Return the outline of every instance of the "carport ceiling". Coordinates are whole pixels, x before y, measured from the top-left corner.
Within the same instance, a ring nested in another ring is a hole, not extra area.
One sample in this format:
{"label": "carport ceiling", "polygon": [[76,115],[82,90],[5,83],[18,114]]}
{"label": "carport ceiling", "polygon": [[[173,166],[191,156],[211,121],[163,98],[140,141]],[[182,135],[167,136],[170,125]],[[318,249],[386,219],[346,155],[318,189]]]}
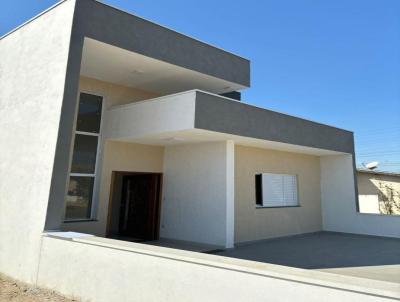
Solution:
{"label": "carport ceiling", "polygon": [[209,91],[218,94],[238,90],[245,88],[244,86],[217,78],[171,64],[107,44],[85,37],[81,67],[81,75],[105,81],[130,87],[162,94],[167,94],[194,89],[199,89]]}
{"label": "carport ceiling", "polygon": [[229,134],[210,131],[202,129],[187,129],[173,132],[166,132],[149,135],[145,137],[118,139],[110,139],[118,141],[131,142],[148,145],[159,145],[163,146],[174,145],[198,143],[217,142],[231,140],[237,145],[273,150],[295,153],[306,154],[315,156],[342,155],[346,153],[310,147],[279,142],[265,140]]}

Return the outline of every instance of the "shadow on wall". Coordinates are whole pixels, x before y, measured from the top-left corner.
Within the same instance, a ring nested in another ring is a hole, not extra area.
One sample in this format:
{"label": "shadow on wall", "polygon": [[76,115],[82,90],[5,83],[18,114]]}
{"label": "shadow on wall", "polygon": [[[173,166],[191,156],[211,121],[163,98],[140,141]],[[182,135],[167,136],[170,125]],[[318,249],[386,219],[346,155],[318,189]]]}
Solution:
{"label": "shadow on wall", "polygon": [[307,269],[341,268],[348,267],[391,265],[400,265],[400,239],[368,236],[338,233],[322,232],[317,233],[265,240],[240,246],[232,250],[228,250],[217,253],[218,255],[249,260]]}

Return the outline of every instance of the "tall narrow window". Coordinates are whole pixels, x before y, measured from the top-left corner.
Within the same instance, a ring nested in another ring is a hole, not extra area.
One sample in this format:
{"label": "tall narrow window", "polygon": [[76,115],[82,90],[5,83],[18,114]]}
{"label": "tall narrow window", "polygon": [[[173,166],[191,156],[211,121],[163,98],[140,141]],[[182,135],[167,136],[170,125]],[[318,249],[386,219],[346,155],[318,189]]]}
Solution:
{"label": "tall narrow window", "polygon": [[74,138],[74,144],[67,196],[66,197],[66,205],[65,220],[75,220],[90,219],[92,214],[92,207],[93,195],[96,173],[97,156],[100,134],[100,130],[102,106],[102,97],[84,93],[81,93],[80,96],[78,113]]}

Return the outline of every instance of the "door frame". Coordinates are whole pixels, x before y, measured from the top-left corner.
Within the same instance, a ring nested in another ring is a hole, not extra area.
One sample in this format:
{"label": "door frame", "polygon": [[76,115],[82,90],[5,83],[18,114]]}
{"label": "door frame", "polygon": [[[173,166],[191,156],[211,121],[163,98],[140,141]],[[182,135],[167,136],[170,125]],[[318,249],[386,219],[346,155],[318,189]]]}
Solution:
{"label": "door frame", "polygon": [[152,175],[156,176],[157,183],[156,184],[156,193],[157,195],[155,199],[156,201],[156,208],[154,216],[155,216],[155,239],[159,239],[160,233],[161,206],[162,202],[163,177],[163,173],[157,172],[143,172],[121,171],[112,171],[109,198],[107,217],[106,230],[106,237],[110,236],[111,214],[112,206],[114,201],[113,198],[115,188],[116,176],[120,174],[123,178],[124,176],[137,175]]}

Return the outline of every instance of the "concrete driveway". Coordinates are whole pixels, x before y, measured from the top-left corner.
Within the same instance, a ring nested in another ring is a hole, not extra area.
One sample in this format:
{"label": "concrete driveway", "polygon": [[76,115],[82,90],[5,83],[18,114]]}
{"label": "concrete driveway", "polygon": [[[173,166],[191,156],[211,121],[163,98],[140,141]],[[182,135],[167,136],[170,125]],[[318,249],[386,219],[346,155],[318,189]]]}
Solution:
{"label": "concrete driveway", "polygon": [[400,239],[349,234],[325,232],[307,234],[303,235],[273,239],[242,245],[233,249],[214,253],[222,256],[231,257],[262,262],[334,273],[391,282],[400,283]]}

